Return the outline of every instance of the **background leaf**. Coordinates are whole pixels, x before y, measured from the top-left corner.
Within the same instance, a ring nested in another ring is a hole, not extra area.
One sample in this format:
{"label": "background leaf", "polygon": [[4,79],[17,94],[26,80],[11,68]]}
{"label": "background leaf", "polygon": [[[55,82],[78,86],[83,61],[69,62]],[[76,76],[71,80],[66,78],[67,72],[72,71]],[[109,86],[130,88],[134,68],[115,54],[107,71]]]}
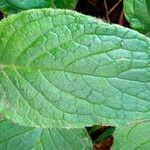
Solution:
{"label": "background leaf", "polygon": [[130,150],[136,149],[137,150],[148,150],[150,146],[150,121],[146,121],[144,122],[136,123],[123,127],[116,128],[116,129],[114,133],[114,140],[112,150],[126,150],[128,148]]}
{"label": "background leaf", "polygon": [[3,120],[3,117],[1,113],[0,116],[0,121]]}
{"label": "background leaf", "polygon": [[83,127],[95,124],[120,125],[140,120],[150,119],[150,57],[150,42],[149,38],[131,30],[120,26],[106,24],[94,18],[70,11],[64,10],[45,9],[41,10],[33,10],[21,13],[17,15],[11,16],[1,21],[0,26],[0,106],[0,111],[6,118],[10,119],[19,124],[24,125],[38,127]]}
{"label": "background leaf", "polygon": [[9,14],[16,13],[20,10],[14,6],[11,5],[6,2],[6,0],[1,0],[0,3],[0,11],[4,13],[5,15]]}
{"label": "background leaf", "polygon": [[75,8],[76,5],[78,0],[54,0],[53,2],[55,7],[58,8],[64,8],[68,9],[68,8],[72,9]]}
{"label": "background leaf", "polygon": [[142,32],[146,32],[150,31],[150,0],[124,0],[124,7],[125,15],[127,19],[130,23],[132,28]]}
{"label": "background leaf", "polygon": [[65,129],[40,129],[36,128],[22,127],[14,124],[8,121],[5,120],[0,122],[0,149],[3,150],[10,150],[14,149],[17,150],[27,150],[31,149],[42,150],[47,150],[51,149],[56,150],[69,150],[71,149],[76,150],[80,150],[84,149],[88,150],[92,150],[92,143],[89,138],[86,130],[84,129],[69,129],[71,130]]}
{"label": "background leaf", "polygon": [[31,0],[33,1],[29,0],[20,0],[22,1],[14,0],[1,0],[0,3],[0,11],[1,11],[7,14],[7,13],[11,14],[12,13],[17,13],[18,11],[31,9],[36,8],[46,8],[50,7],[63,8],[70,9],[74,8],[77,2],[77,0]]}

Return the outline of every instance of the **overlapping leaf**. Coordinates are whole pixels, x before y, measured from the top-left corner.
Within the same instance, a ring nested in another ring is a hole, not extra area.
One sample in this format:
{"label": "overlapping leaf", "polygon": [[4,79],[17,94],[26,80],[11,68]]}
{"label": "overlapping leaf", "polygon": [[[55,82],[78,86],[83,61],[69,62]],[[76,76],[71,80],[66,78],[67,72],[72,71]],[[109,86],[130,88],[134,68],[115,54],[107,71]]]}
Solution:
{"label": "overlapping leaf", "polygon": [[5,13],[15,13],[21,10],[23,10],[35,8],[39,8],[50,7],[51,4],[52,6],[51,2],[52,4],[52,0],[31,0],[33,1],[27,0],[20,1],[16,0],[1,0],[0,3],[0,11],[4,12]]}
{"label": "overlapping leaf", "polygon": [[114,140],[112,150],[126,150],[127,148],[131,150],[135,149],[138,150],[148,150],[150,147],[150,121],[146,121],[144,122],[136,123],[123,127],[116,128],[114,135]]}
{"label": "overlapping leaf", "polygon": [[145,32],[150,31],[150,0],[124,0],[124,9],[127,20],[130,22],[132,28],[133,28],[142,32]]}
{"label": "overlapping leaf", "polygon": [[53,5],[57,8],[70,8],[74,9],[76,5],[78,0],[53,0]]}
{"label": "overlapping leaf", "polygon": [[70,11],[62,10],[45,9],[41,10],[34,10],[20,13],[3,20],[0,24],[0,101],[0,113],[2,113],[8,118],[19,124],[24,125],[40,127],[83,127],[101,123],[109,125],[120,125],[139,120],[150,119],[150,99],[149,95],[150,91],[150,40],[137,32],[118,26],[106,24],[96,19]]}
{"label": "overlapping leaf", "polygon": [[71,130],[65,129],[40,129],[36,128],[22,127],[14,124],[8,121],[5,120],[0,122],[0,149],[3,150],[13,150],[11,149],[20,150],[27,150],[31,149],[42,150],[47,150],[51,149],[56,150],[71,150],[69,149],[78,150],[83,150],[81,149],[91,150],[92,148],[92,144],[85,129],[69,129]]}
{"label": "overlapping leaf", "polygon": [[31,9],[36,8],[46,8],[51,7],[62,8],[66,8],[70,9],[74,8],[77,2],[77,0],[20,0],[22,1],[14,0],[1,0],[0,3],[0,11],[4,12],[5,13],[17,13],[18,11]]}

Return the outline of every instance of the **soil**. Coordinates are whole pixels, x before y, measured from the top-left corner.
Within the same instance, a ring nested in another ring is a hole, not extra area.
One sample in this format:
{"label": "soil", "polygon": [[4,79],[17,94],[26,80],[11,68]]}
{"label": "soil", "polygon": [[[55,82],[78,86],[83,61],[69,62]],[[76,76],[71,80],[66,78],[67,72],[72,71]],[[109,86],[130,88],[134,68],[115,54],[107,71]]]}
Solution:
{"label": "soil", "polygon": [[0,21],[3,17],[3,15],[1,11],[0,14]]}
{"label": "soil", "polygon": [[77,3],[76,11],[80,12],[84,14],[93,16],[98,18],[107,20],[108,22],[113,23],[119,24],[126,27],[129,27],[129,23],[126,20],[124,16],[123,9],[123,0],[78,0],[78,5]]}

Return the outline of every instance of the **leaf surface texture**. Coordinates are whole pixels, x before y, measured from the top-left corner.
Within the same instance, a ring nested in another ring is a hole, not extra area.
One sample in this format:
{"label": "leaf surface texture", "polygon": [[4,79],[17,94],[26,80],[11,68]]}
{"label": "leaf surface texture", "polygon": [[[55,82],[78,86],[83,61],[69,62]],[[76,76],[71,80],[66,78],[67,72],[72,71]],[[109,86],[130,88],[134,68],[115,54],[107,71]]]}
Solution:
{"label": "leaf surface texture", "polygon": [[46,150],[52,149],[55,150],[92,150],[92,144],[90,140],[86,130],[84,129],[42,129],[26,127],[22,127],[14,124],[6,120],[0,122],[0,149],[3,150],[13,150],[11,149],[20,150]]}
{"label": "leaf surface texture", "polygon": [[150,99],[149,95],[150,91],[150,40],[139,33],[126,28],[104,23],[94,18],[70,11],[65,10],[45,9],[40,10],[34,10],[23,12],[19,14],[11,16],[1,21],[0,26],[0,104],[0,113],[17,123],[34,127],[83,127],[101,123],[109,125],[120,125],[140,120],[150,119]]}
{"label": "leaf surface texture", "polygon": [[112,150],[126,150],[127,148],[131,150],[135,149],[138,150],[148,150],[150,146],[150,121],[146,121],[144,122],[136,123],[123,127],[116,128],[115,132],[114,133],[114,141],[113,143]]}

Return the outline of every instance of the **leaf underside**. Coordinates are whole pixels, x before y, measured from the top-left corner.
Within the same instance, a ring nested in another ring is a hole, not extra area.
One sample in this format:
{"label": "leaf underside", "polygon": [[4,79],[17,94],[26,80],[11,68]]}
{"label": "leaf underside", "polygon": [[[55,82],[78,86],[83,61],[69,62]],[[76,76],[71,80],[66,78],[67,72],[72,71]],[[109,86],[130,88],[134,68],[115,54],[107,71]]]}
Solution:
{"label": "leaf underside", "polygon": [[40,10],[32,10],[8,17],[0,22],[0,101],[0,112],[9,119],[18,124],[36,127],[70,127],[68,128],[90,126],[96,124],[121,125],[141,120],[150,119],[150,54],[150,40],[139,33],[126,28],[104,23],[94,18],[70,11],[65,10],[44,9]]}
{"label": "leaf underside", "polygon": [[27,127],[22,127],[14,124],[6,120],[0,122],[0,149],[3,150],[13,150],[11,149],[20,150],[28,150],[32,149],[41,150],[50,150],[48,149],[57,150],[72,150],[70,149],[77,150],[91,150],[92,148],[92,144],[85,129],[69,129],[71,130],[65,129],[42,129]]}
{"label": "leaf underside", "polygon": [[142,32],[149,32],[150,30],[150,0],[124,0],[124,5],[125,15],[127,19],[130,23],[132,28]]}

